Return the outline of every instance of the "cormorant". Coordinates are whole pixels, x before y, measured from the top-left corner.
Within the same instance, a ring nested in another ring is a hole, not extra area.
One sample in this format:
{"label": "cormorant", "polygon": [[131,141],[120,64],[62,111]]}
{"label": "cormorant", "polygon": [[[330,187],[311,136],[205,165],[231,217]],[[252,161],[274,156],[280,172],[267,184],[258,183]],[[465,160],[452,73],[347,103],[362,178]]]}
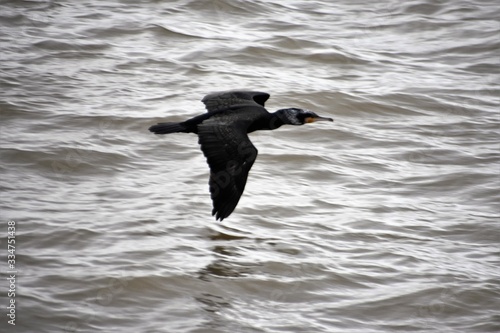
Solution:
{"label": "cormorant", "polygon": [[198,135],[202,151],[206,158],[211,171],[210,174],[209,185],[213,206],[212,215],[221,221],[233,212],[244,190],[249,172],[257,156],[258,152],[248,137],[248,133],[258,130],[274,130],[286,124],[299,125],[316,121],[333,121],[333,119],[319,116],[312,111],[296,108],[281,109],[273,113],[269,113],[263,106],[270,96],[268,93],[255,91],[239,91],[233,90],[208,94],[202,100],[208,112],[179,123],[167,122],[151,126],[148,130],[156,134],[181,133],[194,133]]}

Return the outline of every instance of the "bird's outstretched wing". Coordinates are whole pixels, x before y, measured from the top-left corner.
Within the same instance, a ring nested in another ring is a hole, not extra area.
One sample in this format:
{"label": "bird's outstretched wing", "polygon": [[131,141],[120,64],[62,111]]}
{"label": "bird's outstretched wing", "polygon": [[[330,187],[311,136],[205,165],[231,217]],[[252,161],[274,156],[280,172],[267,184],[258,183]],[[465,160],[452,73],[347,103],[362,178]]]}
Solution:
{"label": "bird's outstretched wing", "polygon": [[202,100],[208,112],[213,112],[222,110],[235,105],[257,105],[264,106],[265,102],[269,99],[270,95],[268,93],[255,91],[244,91],[235,90],[231,91],[219,92],[206,95]]}
{"label": "bird's outstretched wing", "polygon": [[208,119],[198,126],[199,143],[211,170],[209,184],[213,206],[212,214],[218,219],[222,220],[230,215],[237,205],[244,190],[249,172],[257,156],[258,151],[253,145],[248,137],[245,124],[240,122],[234,122],[227,124],[222,124],[215,119]]}

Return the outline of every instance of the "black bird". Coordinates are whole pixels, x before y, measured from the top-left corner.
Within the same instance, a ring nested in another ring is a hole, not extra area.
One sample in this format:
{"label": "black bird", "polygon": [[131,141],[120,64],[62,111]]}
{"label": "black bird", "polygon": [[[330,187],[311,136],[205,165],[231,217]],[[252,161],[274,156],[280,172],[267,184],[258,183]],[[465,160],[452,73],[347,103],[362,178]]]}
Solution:
{"label": "black bird", "polygon": [[235,208],[244,190],[249,172],[257,156],[258,152],[248,137],[248,133],[258,130],[274,130],[286,124],[299,125],[316,121],[333,121],[333,119],[319,116],[312,111],[295,108],[281,109],[271,114],[263,107],[270,95],[263,92],[251,91],[225,91],[206,95],[202,100],[208,112],[180,123],[166,122],[151,126],[148,130],[156,134],[180,133],[194,133],[198,135],[201,147],[211,171],[210,175],[209,184],[213,206],[212,215],[216,215],[216,220],[222,220],[230,215]]}

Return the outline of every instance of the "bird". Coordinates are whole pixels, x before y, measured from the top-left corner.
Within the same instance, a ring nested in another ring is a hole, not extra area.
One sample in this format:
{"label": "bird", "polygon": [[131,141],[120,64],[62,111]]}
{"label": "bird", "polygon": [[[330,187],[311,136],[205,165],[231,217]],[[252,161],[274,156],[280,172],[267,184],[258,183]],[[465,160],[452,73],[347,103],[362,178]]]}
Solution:
{"label": "bird", "polygon": [[248,133],[260,130],[274,130],[284,125],[300,125],[320,121],[326,121],[333,122],[332,118],[322,117],[307,109],[293,108],[280,109],[272,113],[267,111],[264,104],[269,99],[270,94],[258,91],[233,90],[211,93],[201,100],[204,104],[207,112],[182,122],[163,122],[149,127],[149,131],[158,134],[183,133],[193,133],[198,135],[198,142],[210,168],[209,189],[213,205],[212,216],[221,221],[228,217],[235,209],[244,191],[249,172],[257,157],[258,151],[249,138]]}

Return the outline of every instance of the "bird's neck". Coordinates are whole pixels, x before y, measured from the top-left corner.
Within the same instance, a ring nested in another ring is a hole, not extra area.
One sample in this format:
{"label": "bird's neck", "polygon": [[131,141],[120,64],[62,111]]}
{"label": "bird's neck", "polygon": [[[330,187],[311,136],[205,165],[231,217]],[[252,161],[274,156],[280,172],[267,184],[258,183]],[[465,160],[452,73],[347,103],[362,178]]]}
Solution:
{"label": "bird's neck", "polygon": [[273,113],[268,113],[252,126],[250,127],[248,132],[252,132],[256,130],[273,130],[278,128],[284,125],[289,123],[287,119],[282,110],[279,110]]}

